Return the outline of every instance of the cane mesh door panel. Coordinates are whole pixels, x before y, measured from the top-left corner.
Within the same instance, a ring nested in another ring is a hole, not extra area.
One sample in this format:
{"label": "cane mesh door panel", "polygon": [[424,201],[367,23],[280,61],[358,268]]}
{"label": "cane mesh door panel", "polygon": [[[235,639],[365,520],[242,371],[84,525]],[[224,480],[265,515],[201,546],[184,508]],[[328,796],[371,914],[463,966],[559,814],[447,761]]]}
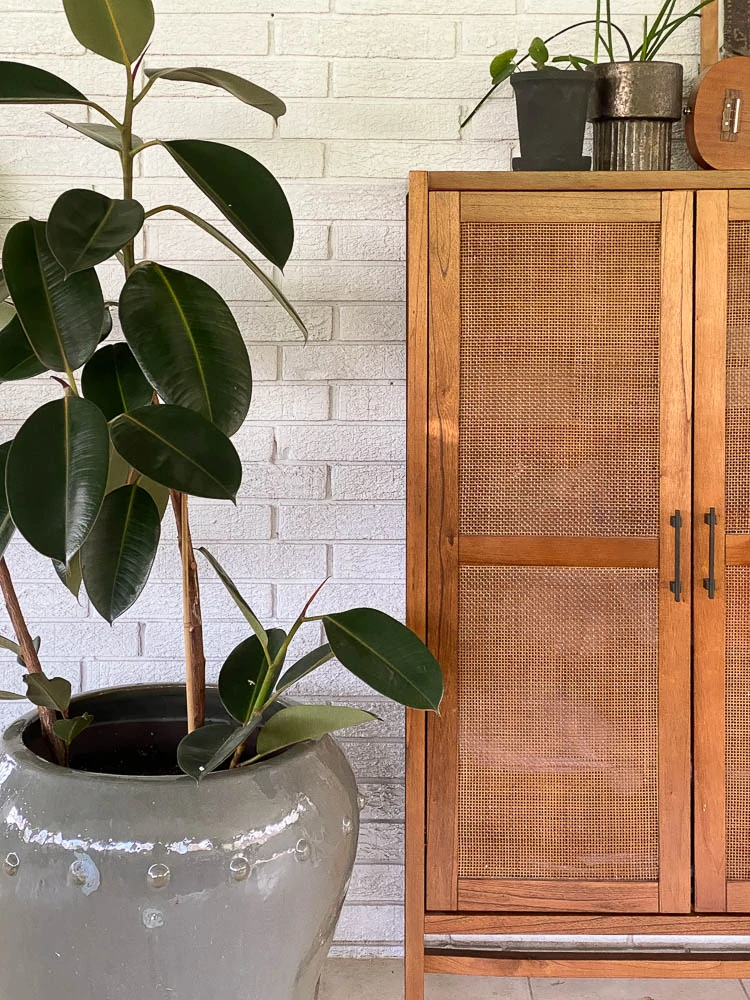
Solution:
{"label": "cane mesh door panel", "polygon": [[[431,287],[449,315],[432,316],[430,368],[431,404],[430,500],[443,534],[427,573],[440,596],[432,608],[434,646],[448,675],[445,718],[427,723],[431,757],[441,762],[428,779],[428,908],[658,912],[660,905],[665,824],[659,785],[672,793],[661,742],[660,700],[665,693],[663,660],[677,650],[689,670],[689,620],[681,603],[679,639],[662,650],[661,631],[669,584],[663,569],[673,552],[666,507],[689,509],[689,449],[681,447],[677,475],[671,458],[663,468],[664,439],[675,432],[675,415],[664,402],[664,387],[674,376],[675,357],[664,341],[679,343],[681,378],[691,368],[683,337],[687,297],[665,298],[665,283],[692,258],[689,203],[681,192],[674,216],[678,253],[666,239],[659,195],[652,195],[644,216],[634,218],[615,201],[596,217],[587,217],[594,196],[581,197],[581,210],[562,218],[551,193],[517,206],[511,197],[457,224],[446,215],[446,235],[432,244]],[[689,792],[682,790],[677,838],[685,869],[669,905],[675,913],[689,908]],[[677,717],[682,755],[689,735],[685,695],[680,694]],[[681,431],[689,442],[689,384],[685,382]],[[455,827],[444,813],[455,808]]]}
{"label": "cane mesh door panel", "polygon": [[[738,906],[744,909],[750,901],[750,568],[747,557],[739,557],[746,565],[729,565],[726,569],[726,722],[725,727],[726,779],[726,874],[729,885],[729,909],[737,909],[732,904],[732,892],[739,893]],[[750,221],[739,220],[728,223],[728,264],[726,370],[726,521],[727,544],[750,535]],[[749,894],[743,899],[743,887],[731,883],[745,883]]]}
{"label": "cane mesh door panel", "polygon": [[460,573],[459,877],[657,880],[658,876],[658,572],[654,569],[559,567],[462,566]]}

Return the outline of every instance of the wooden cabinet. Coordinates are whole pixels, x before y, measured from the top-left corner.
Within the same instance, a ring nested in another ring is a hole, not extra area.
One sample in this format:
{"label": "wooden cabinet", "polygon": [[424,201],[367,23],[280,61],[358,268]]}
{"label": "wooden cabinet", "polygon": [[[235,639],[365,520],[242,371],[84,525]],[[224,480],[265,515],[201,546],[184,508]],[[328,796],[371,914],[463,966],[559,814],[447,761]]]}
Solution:
{"label": "wooden cabinet", "polygon": [[585,174],[419,174],[412,175],[409,208],[409,369],[408,612],[410,624],[427,638],[447,677],[441,718],[409,714],[407,733],[407,1000],[422,998],[424,970],[541,975],[667,975],[750,976],[750,964],[725,956],[528,956],[424,949],[424,934],[562,933],[749,934],[750,916],[750,189],[747,173]]}

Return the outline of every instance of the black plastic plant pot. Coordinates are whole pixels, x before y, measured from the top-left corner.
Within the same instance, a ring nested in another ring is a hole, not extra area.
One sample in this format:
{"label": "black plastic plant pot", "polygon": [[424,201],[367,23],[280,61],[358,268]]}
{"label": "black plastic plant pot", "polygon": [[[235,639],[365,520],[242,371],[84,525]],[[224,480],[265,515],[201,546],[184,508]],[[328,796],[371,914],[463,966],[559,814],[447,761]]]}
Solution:
{"label": "black plastic plant pot", "polygon": [[509,78],[515,93],[521,155],[513,160],[513,170],[589,170],[592,158],[582,156],[582,151],[592,79],[591,75],[583,71],[550,69],[516,73]]}

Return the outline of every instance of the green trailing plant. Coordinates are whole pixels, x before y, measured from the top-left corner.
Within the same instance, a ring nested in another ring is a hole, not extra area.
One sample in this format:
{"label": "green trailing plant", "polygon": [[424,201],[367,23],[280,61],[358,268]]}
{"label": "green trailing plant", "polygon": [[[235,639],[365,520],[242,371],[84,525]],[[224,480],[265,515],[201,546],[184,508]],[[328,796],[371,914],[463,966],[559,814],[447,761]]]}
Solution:
{"label": "green trailing plant", "polygon": [[[40,406],[23,424],[13,440],[0,446],[0,586],[17,640],[0,639],[25,667],[26,696],[39,707],[43,732],[57,761],[67,762],[69,744],[91,724],[90,716],[71,717],[70,683],[44,675],[39,643],[28,630],[4,555],[15,531],[52,562],[63,584],[76,596],[82,583],[95,610],[110,624],[132,606],[146,585],[160,541],[162,520],[169,505],[176,521],[182,572],[188,728],[194,745],[208,741],[214,729],[205,726],[205,664],[198,570],[189,523],[189,497],[235,502],[243,469],[232,439],[248,413],[252,396],[252,369],[242,335],[228,305],[210,285],[190,273],[136,257],[136,240],[146,221],[166,212],[184,217],[236,256],[260,280],[305,336],[305,323],[274,281],[236,240],[180,204],[144,206],[134,196],[134,164],[147,148],[158,147],[165,151],[251,247],[271,265],[283,270],[293,249],[294,224],[286,197],[276,178],[252,155],[225,144],[197,139],[142,138],[136,133],[139,108],[155,86],[177,81],[216,88],[277,121],[286,111],[284,103],[272,93],[232,73],[200,66],[145,71],[142,64],[156,20],[151,0],[63,0],[68,22],[77,40],[91,52],[122,66],[124,99],[118,113],[100,106],[71,84],[39,67],[0,61],[0,103],[84,107],[99,120],[92,123],[53,115],[62,125],[111,150],[122,166],[122,197],[115,199],[87,189],[68,190],[57,199],[46,220],[31,218],[13,225],[3,245],[0,281],[0,384],[49,374],[60,386],[60,397]],[[371,635],[372,613],[348,613],[360,651],[371,640],[371,663],[360,675],[384,693],[403,700],[405,689],[384,680],[382,659],[404,642],[404,663],[387,667],[404,671],[424,694],[424,707],[437,708],[443,684],[438,666],[421,642],[399,623],[382,615],[378,636]],[[245,727],[267,709],[268,685],[274,683],[289,642],[261,628],[251,617],[267,671],[257,675]],[[96,267],[115,258],[123,268],[124,283],[118,302],[105,302]],[[229,657],[237,674],[258,666],[257,649],[246,646]],[[108,343],[115,308],[125,337],[123,343]],[[17,699],[25,695],[4,691],[0,699]]]}
{"label": "green trailing plant", "polygon": [[548,43],[575,29],[588,25],[594,25],[593,59],[570,55],[563,55],[553,58],[551,62],[567,64],[575,70],[580,70],[599,62],[600,49],[604,51],[608,61],[615,62],[619,55],[615,44],[616,38],[624,49],[627,61],[653,61],[673,33],[687,20],[699,16],[702,9],[717,0],[703,0],[684,13],[676,14],[677,0],[665,0],[655,17],[649,22],[648,16],[644,17],[642,34],[637,44],[632,43],[627,34],[612,18],[611,0],[604,0],[604,10],[601,0],[596,0],[595,17],[568,26],[545,39],[537,37],[532,40],[527,53],[521,59],[516,61],[517,49],[508,49],[495,56],[490,65],[491,87],[460,125],[463,129],[499,86],[521,67],[528,58],[538,70],[545,70],[549,61]]}

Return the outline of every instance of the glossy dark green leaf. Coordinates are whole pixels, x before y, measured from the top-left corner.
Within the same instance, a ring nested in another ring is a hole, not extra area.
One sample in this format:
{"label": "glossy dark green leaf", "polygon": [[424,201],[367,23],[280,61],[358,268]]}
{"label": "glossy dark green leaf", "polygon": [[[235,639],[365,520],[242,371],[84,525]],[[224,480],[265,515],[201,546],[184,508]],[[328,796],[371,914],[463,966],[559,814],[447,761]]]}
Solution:
{"label": "glossy dark green leaf", "polygon": [[[207,773],[206,766],[211,759],[215,756],[220,747],[228,741],[237,730],[228,723],[210,723],[195,730],[183,738],[178,746],[177,757],[178,765],[183,772],[198,780]],[[229,756],[230,751],[223,759]]]}
{"label": "glossy dark green leaf", "polygon": [[[263,648],[257,636],[253,635],[238,644],[226,660],[220,672],[218,686],[222,703],[231,716],[243,725],[248,723],[256,699],[258,685],[267,674],[268,664]],[[287,637],[282,629],[270,629],[267,633],[271,660],[278,654]]]}
{"label": "glossy dark green leaf", "polygon": [[203,140],[176,140],[162,143],[180,166],[239,232],[271,262],[283,269],[290,255],[294,240],[294,228],[292,216],[285,194],[275,177],[260,163],[248,154],[229,145]]}
{"label": "glossy dark green leaf", "polygon": [[96,404],[109,421],[122,413],[150,404],[154,390],[147,380],[127,344],[117,343],[99,348],[83,369],[81,385],[84,396]]}
{"label": "glossy dark green leaf", "polygon": [[61,562],[67,562],[82,545],[97,518],[104,497],[109,463],[109,440],[106,421],[96,405],[79,397],[66,397],[42,406],[27,419],[18,432],[10,450],[6,472],[6,489],[11,515],[17,528],[37,551]]}
{"label": "glossy dark green leaf", "polygon": [[249,409],[252,393],[252,375],[247,350],[236,322],[229,308],[219,294],[202,280],[190,274],[149,262],[138,267],[130,275],[120,296],[119,315],[125,337],[141,368],[164,401],[191,409],[212,422],[227,435],[233,435],[242,424]]}
{"label": "glossy dark green leaf", "polygon": [[287,112],[286,106],[282,100],[272,93],[235,74],[222,70],[200,67],[187,67],[174,69],[147,70],[146,75],[151,78],[202,84],[220,88],[239,100],[268,114],[276,121]]}
{"label": "glossy dark green leaf", "polygon": [[136,469],[166,487],[195,496],[234,500],[241,482],[242,470],[240,459],[230,440],[214,425],[193,411],[174,405],[166,404],[158,406],[147,406],[117,417],[110,426],[112,441],[119,454]]}
{"label": "glossy dark green leaf", "polygon": [[112,61],[125,65],[132,64],[143,51],[148,43],[154,28],[154,10],[151,0],[64,0],[64,8],[72,32],[84,47]]}
{"label": "glossy dark green leaf", "polygon": [[215,557],[204,547],[200,547],[199,551],[209,562],[234,602],[250,625],[263,648],[268,648],[268,636],[260,621],[226,571]]}
{"label": "glossy dark green leaf", "polygon": [[82,573],[80,557],[80,550],[66,563],[68,564],[52,559],[53,567],[59,579],[74,597],[78,600],[82,579]]}
{"label": "glossy dark green leaf", "polygon": [[[72,122],[49,111],[50,116],[65,126],[72,129],[110,149],[121,152],[123,147],[122,132],[116,126],[100,124],[92,124],[85,122]],[[133,134],[131,137],[132,145],[136,146],[142,144],[143,140]]]}
{"label": "glossy dark green leaf", "polygon": [[290,667],[280,678],[277,684],[277,689],[280,693],[285,691],[298,681],[333,658],[333,653],[329,643],[325,643],[308,653]]}
{"label": "glossy dark green leaf", "polygon": [[101,334],[104,302],[98,278],[94,270],[87,270],[68,277],[48,247],[44,222],[29,220],[13,226],[5,240],[2,256],[4,275],[25,332],[37,357],[48,368],[54,371],[75,370],[87,361],[96,348]]}
{"label": "glossy dark green leaf", "polygon": [[82,93],[62,79],[40,68],[26,64],[8,61],[0,61],[0,103],[86,103],[87,99]]}
{"label": "glossy dark green leaf", "polygon": [[0,445],[0,558],[2,558],[13,535],[15,527],[11,518],[6,496],[5,479],[5,474],[8,456],[12,442],[6,442]]}
{"label": "glossy dark green leaf", "polygon": [[367,608],[360,608],[321,617],[327,637],[335,655],[346,668],[381,694],[399,703],[413,708],[438,710],[443,693],[443,677],[439,664],[418,637],[401,623],[380,611]]}
{"label": "glossy dark green leaf", "polygon": [[379,718],[369,712],[348,707],[321,705],[296,705],[285,708],[271,716],[261,729],[257,741],[257,756],[261,757],[301,742],[318,738],[333,732],[371,722]]}
{"label": "glossy dark green leaf", "polygon": [[144,218],[144,208],[134,199],[115,200],[97,192],[83,189],[73,189],[66,192],[57,199],[50,213],[46,228],[47,242],[56,259],[67,275],[83,271],[107,260],[136,236],[143,226]]}
{"label": "glossy dark green leaf", "polygon": [[34,353],[18,316],[14,315],[10,322],[0,330],[0,383],[23,380],[43,373],[46,369]]}
{"label": "glossy dark green leaf", "polygon": [[37,706],[54,709],[63,713],[67,711],[69,707],[72,693],[71,683],[62,677],[50,678],[41,673],[25,674],[23,679],[27,686],[27,696],[30,701]]}
{"label": "glossy dark green leaf", "polygon": [[55,734],[68,746],[90,726],[94,722],[94,717],[87,712],[82,716],[76,717],[69,719],[64,719],[56,720],[53,726]]}
{"label": "glossy dark green leaf", "polygon": [[[127,484],[131,471],[131,464],[121,457],[113,447],[111,447],[109,472],[106,489],[107,494]],[[169,489],[143,475],[137,485],[146,490],[154,501],[159,512],[160,520],[162,519],[169,501]]]}
{"label": "glossy dark green leaf", "polygon": [[0,701],[9,701],[26,700],[26,696],[22,694],[18,694],[11,692],[4,691],[0,691]]}
{"label": "glossy dark green leaf", "polygon": [[262,716],[257,714],[247,725],[234,729],[228,737],[218,747],[206,763],[203,775],[210,773],[218,768],[244,744],[249,740],[261,724]]}
{"label": "glossy dark green leaf", "polygon": [[140,595],[149,577],[157,551],[160,535],[160,516],[154,501],[146,491],[135,485],[126,485],[106,496],[98,518],[81,550],[81,564],[86,591],[93,606],[104,619],[111,623],[132,606]]}
{"label": "glossy dark green leaf", "polygon": [[113,329],[113,320],[111,310],[105,306],[101,331],[99,341],[100,343],[109,337]]}

